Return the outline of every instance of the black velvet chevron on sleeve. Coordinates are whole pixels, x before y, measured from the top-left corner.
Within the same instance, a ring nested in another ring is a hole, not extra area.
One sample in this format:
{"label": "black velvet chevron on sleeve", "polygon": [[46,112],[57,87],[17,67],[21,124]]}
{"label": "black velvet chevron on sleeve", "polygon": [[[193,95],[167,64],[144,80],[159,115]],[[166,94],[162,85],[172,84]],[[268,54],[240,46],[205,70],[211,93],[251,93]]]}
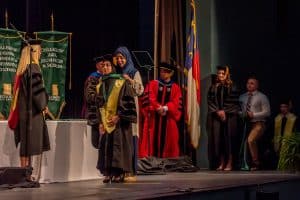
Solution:
{"label": "black velvet chevron on sleeve", "polygon": [[47,106],[48,102],[48,96],[45,89],[43,81],[41,72],[40,71],[38,65],[32,65],[32,94],[33,110],[34,108],[37,112],[41,112]]}
{"label": "black velvet chevron on sleeve", "polygon": [[120,93],[120,98],[118,108],[118,114],[121,119],[126,120],[130,122],[135,123],[137,122],[137,115],[135,103],[134,98],[134,94],[131,87],[126,82],[123,87]]}

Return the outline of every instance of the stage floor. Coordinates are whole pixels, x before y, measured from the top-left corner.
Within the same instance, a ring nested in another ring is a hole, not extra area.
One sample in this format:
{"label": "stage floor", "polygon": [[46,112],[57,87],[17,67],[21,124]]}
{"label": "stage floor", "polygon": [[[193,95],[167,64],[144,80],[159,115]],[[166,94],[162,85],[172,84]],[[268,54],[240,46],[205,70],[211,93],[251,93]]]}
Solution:
{"label": "stage floor", "polygon": [[121,183],[103,184],[102,179],[61,183],[41,184],[41,188],[17,188],[2,190],[0,192],[0,199],[6,200],[25,200],[23,199],[38,200],[42,199],[45,200],[74,200],[78,199],[83,200],[116,199],[160,199],[173,197],[173,199],[177,199],[176,196],[180,196],[195,193],[199,194],[204,192],[215,192],[227,190],[234,190],[235,188],[252,187],[262,187],[267,184],[271,184],[287,182],[294,187],[288,186],[292,189],[297,187],[300,191],[300,173],[284,173],[273,171],[242,172],[240,171],[227,172],[205,171],[201,170],[193,173],[168,173],[165,175],[142,175],[137,176],[137,181],[132,183]]}

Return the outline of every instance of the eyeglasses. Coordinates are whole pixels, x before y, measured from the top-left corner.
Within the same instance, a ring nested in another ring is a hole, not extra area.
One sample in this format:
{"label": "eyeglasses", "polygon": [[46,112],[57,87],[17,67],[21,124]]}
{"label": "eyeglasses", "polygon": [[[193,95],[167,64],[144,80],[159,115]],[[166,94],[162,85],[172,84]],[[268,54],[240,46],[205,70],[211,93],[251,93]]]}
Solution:
{"label": "eyeglasses", "polygon": [[100,65],[103,67],[108,67],[112,66],[111,63],[104,63]]}

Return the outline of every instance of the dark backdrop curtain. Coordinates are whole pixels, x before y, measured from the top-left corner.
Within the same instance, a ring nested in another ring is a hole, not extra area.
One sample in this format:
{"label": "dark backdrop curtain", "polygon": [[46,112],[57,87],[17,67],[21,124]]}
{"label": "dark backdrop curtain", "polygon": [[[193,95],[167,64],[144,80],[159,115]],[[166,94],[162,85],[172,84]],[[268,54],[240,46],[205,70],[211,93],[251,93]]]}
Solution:
{"label": "dark backdrop curtain", "polygon": [[[177,66],[177,71],[173,77],[174,81],[178,83],[181,86],[182,90],[183,99],[187,99],[185,97],[186,93],[184,88],[184,82],[185,76],[183,72],[184,67],[185,43],[185,30],[185,15],[186,1],[178,0],[156,0],[156,25],[156,37],[154,40],[154,46],[156,46],[156,51],[154,51],[155,62],[156,60],[155,66],[157,66],[159,62],[164,61],[173,64]],[[183,110],[181,119],[178,125],[179,130],[180,134],[179,137],[181,153],[185,155],[191,154],[191,150],[188,143],[189,139],[186,133],[186,129],[184,117],[185,110]],[[158,70],[155,70],[156,74],[156,77],[158,77]]]}
{"label": "dark backdrop curtain", "polygon": [[176,61],[177,65],[183,67],[184,63],[184,56],[183,49],[184,51],[183,40],[183,20],[182,15],[183,11],[182,0],[157,0],[157,5],[156,9],[157,9],[156,13],[158,14],[157,23],[157,37],[155,41],[157,46],[157,51],[154,56],[156,61],[155,65],[156,67],[159,62],[164,61],[171,63],[173,58],[174,61]]}

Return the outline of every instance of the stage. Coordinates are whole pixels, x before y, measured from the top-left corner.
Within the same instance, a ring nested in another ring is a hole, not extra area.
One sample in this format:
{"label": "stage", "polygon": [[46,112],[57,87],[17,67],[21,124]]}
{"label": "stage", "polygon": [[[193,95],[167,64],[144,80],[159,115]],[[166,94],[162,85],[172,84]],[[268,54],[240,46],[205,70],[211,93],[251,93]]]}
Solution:
{"label": "stage", "polygon": [[[285,173],[277,171],[263,171],[251,172],[239,171],[225,172],[202,170],[195,172],[168,172],[164,175],[139,175],[136,182],[128,183],[120,183],[102,184],[103,178],[96,169],[97,151],[92,146],[90,142],[90,136],[91,132],[85,121],[76,121],[47,121],[51,143],[51,150],[45,153],[42,161],[40,187],[38,188],[17,188],[9,189],[1,188],[0,195],[0,199],[23,200],[23,199],[40,200],[69,200],[128,199],[202,199],[217,200],[226,199],[249,200],[262,200],[255,197],[258,191],[273,193],[278,192],[279,199],[298,200],[300,196],[300,173]],[[12,131],[8,129],[6,122],[2,121],[0,124],[0,167],[19,166],[18,151],[14,144]],[[166,164],[173,164],[172,160]]]}
{"label": "stage", "polygon": [[106,184],[102,183],[102,178],[95,180],[76,181],[64,183],[55,183],[41,184],[41,188],[21,188],[5,189],[0,192],[0,199],[21,200],[25,199],[38,200],[73,200],[78,199],[83,200],[116,199],[202,199],[217,200],[226,199],[249,200],[256,200],[256,191],[271,192],[279,192],[279,199],[298,200],[300,195],[300,173],[285,173],[273,171],[241,172],[243,171],[223,172],[200,170],[201,171],[190,173],[185,173],[171,172],[164,175],[141,175],[137,176],[137,181],[132,183],[116,183]]}

